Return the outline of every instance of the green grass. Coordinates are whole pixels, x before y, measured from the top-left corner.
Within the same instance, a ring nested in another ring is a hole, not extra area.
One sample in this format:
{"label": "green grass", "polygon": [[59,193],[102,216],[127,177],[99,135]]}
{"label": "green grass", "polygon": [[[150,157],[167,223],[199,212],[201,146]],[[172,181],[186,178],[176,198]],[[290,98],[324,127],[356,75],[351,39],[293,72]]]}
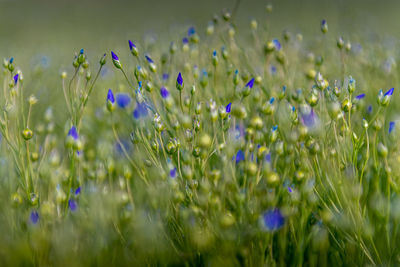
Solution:
{"label": "green grass", "polygon": [[[130,51],[127,40],[119,42],[109,36],[104,38],[110,46],[95,55],[104,45],[76,52],[64,68],[57,60],[68,57],[68,50],[57,50],[59,55],[48,58],[38,54],[29,66],[26,54],[21,73],[18,53],[5,59],[0,77],[2,88],[0,123],[1,138],[0,151],[0,227],[2,234],[0,245],[0,265],[5,266],[126,266],[166,265],[179,266],[284,266],[399,265],[400,175],[398,112],[398,54],[389,38],[378,42],[371,38],[371,30],[343,34],[343,45],[339,41],[338,26],[328,19],[329,30],[324,33],[317,19],[303,34],[294,30],[276,34],[274,14],[267,10],[249,22],[223,13],[215,23],[196,28],[196,33],[188,36],[187,27],[178,26],[175,33],[152,42],[141,39],[133,40],[138,50],[138,55]],[[131,100],[126,107],[121,107],[122,98]],[[182,74],[183,84],[177,83],[178,72]],[[120,57],[111,59],[111,49]],[[84,43],[96,34],[85,36]],[[188,44],[182,42],[182,37],[188,37]],[[79,46],[79,38],[72,43]]]}

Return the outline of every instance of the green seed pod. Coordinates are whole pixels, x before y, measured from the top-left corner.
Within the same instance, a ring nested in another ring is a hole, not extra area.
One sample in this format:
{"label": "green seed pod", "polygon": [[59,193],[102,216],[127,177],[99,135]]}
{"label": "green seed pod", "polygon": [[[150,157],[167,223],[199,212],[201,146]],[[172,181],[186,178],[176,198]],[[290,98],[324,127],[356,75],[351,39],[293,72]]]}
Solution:
{"label": "green seed pod", "polygon": [[209,148],[211,146],[212,140],[210,136],[208,134],[204,133],[200,136],[199,141],[200,148],[201,147],[205,149]]}
{"label": "green seed pod", "polygon": [[275,172],[269,172],[267,176],[266,175],[266,179],[268,186],[273,187],[274,187],[278,186],[280,182],[280,178],[278,174]]}
{"label": "green seed pod", "polygon": [[252,176],[256,175],[258,168],[256,163],[252,162],[246,162],[246,171],[248,175]]}
{"label": "green seed pod", "polygon": [[347,97],[342,103],[342,110],[347,113],[348,112],[349,112],[352,107],[352,103]]}
{"label": "green seed pod", "polygon": [[378,153],[381,157],[386,158],[388,154],[388,148],[384,145],[381,143],[379,143],[378,146],[377,151],[378,149]]}
{"label": "green seed pod", "polygon": [[30,140],[33,136],[33,131],[28,128],[27,128],[22,131],[22,135],[25,140]]}

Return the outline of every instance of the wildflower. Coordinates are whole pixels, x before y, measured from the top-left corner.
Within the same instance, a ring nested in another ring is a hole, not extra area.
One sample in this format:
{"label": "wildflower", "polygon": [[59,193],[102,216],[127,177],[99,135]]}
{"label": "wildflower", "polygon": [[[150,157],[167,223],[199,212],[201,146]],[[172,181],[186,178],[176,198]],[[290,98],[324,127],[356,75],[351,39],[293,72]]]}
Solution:
{"label": "wildflower", "polygon": [[235,158],[236,164],[240,162],[240,161],[244,161],[245,159],[245,155],[243,151],[241,150],[239,150],[236,155],[236,160]]}
{"label": "wildflower", "polygon": [[116,95],[116,99],[117,105],[121,108],[125,108],[129,105],[131,101],[131,97],[128,94],[124,93],[120,93]]}
{"label": "wildflower", "polygon": [[218,64],[217,50],[216,52],[216,50],[213,50],[212,57],[212,63],[215,68]]}
{"label": "wildflower", "polygon": [[70,137],[74,140],[78,140],[79,136],[77,130],[75,126],[72,126],[68,132],[68,137]]}
{"label": "wildflower", "polygon": [[169,74],[167,73],[163,73],[162,78],[165,82],[166,81],[169,79]]}
{"label": "wildflower", "polygon": [[22,131],[22,135],[25,140],[30,140],[33,136],[33,131],[31,129],[27,128],[26,128]]}
{"label": "wildflower", "polygon": [[106,61],[106,54],[104,54],[101,58],[99,62],[101,66],[105,65]]}
{"label": "wildflower", "polygon": [[355,97],[357,100],[360,100],[364,98],[365,97],[365,93],[358,95]]}
{"label": "wildflower", "polygon": [[154,65],[154,61],[149,57],[151,56],[146,55],[145,57],[149,65],[150,70],[154,73],[155,73],[157,69],[155,63]]}
{"label": "wildflower", "polygon": [[190,27],[188,30],[187,35],[190,37],[194,35],[195,33],[196,35],[196,31],[194,27]]}
{"label": "wildflower", "polygon": [[73,212],[77,210],[78,206],[75,200],[71,198],[68,202],[69,209]]}
{"label": "wildflower", "polygon": [[288,185],[287,189],[289,193],[292,193],[293,191],[293,189],[289,186]]}
{"label": "wildflower", "polygon": [[128,40],[129,46],[129,48],[132,54],[133,55],[137,57],[138,55],[138,50],[135,44],[130,40]]}
{"label": "wildflower", "polygon": [[180,91],[182,90],[184,86],[182,76],[180,71],[177,77],[176,84],[176,88]]}
{"label": "wildflower", "polygon": [[111,89],[110,88],[107,95],[106,106],[107,104],[107,108],[111,113],[114,110],[115,106],[115,102],[114,95]]}
{"label": "wildflower", "polygon": [[281,48],[281,44],[278,39],[273,39],[272,42],[274,46],[276,51],[280,51]]}
{"label": "wildflower", "polygon": [[39,215],[37,211],[35,210],[33,210],[30,214],[30,219],[31,223],[36,224],[38,223],[39,219]]}
{"label": "wildflower", "polygon": [[300,110],[301,116],[301,121],[303,124],[304,125],[309,128],[313,128],[317,126],[318,126],[319,122],[318,116],[317,116],[312,108],[306,106],[302,106]]}
{"label": "wildflower", "polygon": [[279,229],[284,225],[285,221],[285,219],[281,212],[278,208],[277,208],[266,211],[262,216],[262,219],[263,225],[267,230],[268,231],[274,231]]}
{"label": "wildflower", "polygon": [[111,55],[114,66],[118,69],[121,69],[122,67],[122,65],[119,60],[118,56],[112,51],[111,50]]}
{"label": "wildflower", "polygon": [[169,97],[169,92],[165,87],[161,87],[160,92],[160,93],[162,97],[162,98],[167,99],[165,98]]}
{"label": "wildflower", "polygon": [[382,95],[382,89],[380,92],[378,98],[378,102],[383,106],[387,106],[389,103],[394,91],[394,88],[390,88],[392,89],[389,89],[386,93]]}
{"label": "wildflower", "polygon": [[253,78],[249,81],[248,82],[245,87],[249,87],[251,89],[253,87],[255,79]]}
{"label": "wildflower", "polygon": [[19,75],[20,74],[16,74],[13,79],[14,79],[14,84],[16,85],[18,81]]}
{"label": "wildflower", "polygon": [[154,63],[154,61],[147,55],[145,55],[145,57],[149,64],[150,63]]}
{"label": "wildflower", "polygon": [[372,105],[369,105],[367,108],[367,113],[371,114],[372,112]]}
{"label": "wildflower", "polygon": [[178,169],[174,168],[170,170],[170,177],[172,178],[176,178],[177,176],[177,170]]}
{"label": "wildflower", "polygon": [[394,121],[390,121],[389,126],[389,135],[395,128],[395,122]]}
{"label": "wildflower", "polygon": [[327,33],[328,29],[328,25],[326,20],[324,18],[321,22],[321,29],[322,33]]}
{"label": "wildflower", "polygon": [[81,192],[81,187],[79,187],[75,190],[75,194],[76,196],[80,194]]}
{"label": "wildflower", "polygon": [[230,113],[231,111],[231,107],[232,103],[229,103],[226,107],[226,113]]}
{"label": "wildflower", "polygon": [[146,117],[148,113],[147,107],[145,103],[137,103],[137,105],[133,113],[133,116],[137,119],[139,119],[141,117]]}

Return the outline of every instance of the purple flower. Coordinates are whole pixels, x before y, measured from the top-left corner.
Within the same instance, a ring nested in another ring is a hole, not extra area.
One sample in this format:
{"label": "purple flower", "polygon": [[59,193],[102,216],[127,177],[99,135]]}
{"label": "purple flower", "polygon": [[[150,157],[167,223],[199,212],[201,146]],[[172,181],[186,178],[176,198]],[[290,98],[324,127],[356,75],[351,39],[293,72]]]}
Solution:
{"label": "purple flower", "polygon": [[164,97],[164,99],[167,98],[169,95],[169,91],[164,87],[163,86],[160,90],[160,93],[163,99]]}
{"label": "purple flower", "polygon": [[107,101],[111,102],[113,105],[115,102],[114,95],[111,89],[109,89],[107,96]]}
{"label": "purple flower", "polygon": [[150,63],[154,63],[154,61],[147,55],[145,55],[145,57],[149,64]]}
{"label": "purple flower", "polygon": [[274,231],[279,229],[283,226],[285,222],[285,218],[284,217],[278,208],[274,208],[276,209],[266,211],[262,216],[262,220],[264,225],[268,231]]}
{"label": "purple flower", "polygon": [[111,55],[113,60],[118,61],[119,61],[119,59],[117,55],[112,51],[111,50]]}
{"label": "purple flower", "polygon": [[264,159],[265,161],[270,163],[271,161],[271,153],[267,153],[269,154],[266,154]]}
{"label": "purple flower", "polygon": [[72,126],[69,131],[68,134],[68,136],[72,137],[74,140],[77,140],[79,137],[77,130],[75,126]]}
{"label": "purple flower", "polygon": [[172,178],[176,178],[177,174],[177,169],[175,168],[171,170],[170,171],[170,177]]}
{"label": "purple flower", "polygon": [[188,30],[188,35],[189,37],[195,34],[196,32],[195,28],[194,27],[190,27]]}
{"label": "purple flower", "polygon": [[37,211],[35,210],[33,210],[30,214],[30,220],[33,224],[37,224],[39,220],[39,215]]}
{"label": "purple flower", "polygon": [[389,134],[394,130],[395,126],[395,122],[393,121],[392,120],[389,124]]}
{"label": "purple flower", "polygon": [[270,68],[270,72],[271,74],[275,74],[277,72],[277,68],[273,65],[271,65]]}
{"label": "purple flower", "polygon": [[238,162],[243,161],[245,160],[245,155],[243,151],[241,150],[239,150],[236,155],[236,163],[240,163]]}
{"label": "purple flower", "polygon": [[272,41],[274,45],[276,50],[279,51],[280,51],[281,47],[281,44],[278,39],[273,39]]}
{"label": "purple flower", "polygon": [[355,97],[357,100],[360,100],[364,98],[365,97],[365,93],[358,95]]}
{"label": "purple flower", "polygon": [[326,23],[326,19],[323,19],[321,22],[322,27],[323,26],[326,25],[327,21]]}
{"label": "purple flower", "polygon": [[16,74],[13,79],[14,79],[14,84],[16,85],[18,81],[19,75],[20,74]]}
{"label": "purple flower", "polygon": [[117,105],[121,108],[125,108],[129,105],[131,101],[131,97],[128,94],[124,93],[120,93],[116,95],[116,99]]}
{"label": "purple flower", "polygon": [[180,71],[177,77],[177,84],[182,87],[183,85],[183,79],[181,73]]}
{"label": "purple flower", "polygon": [[310,128],[316,126],[316,125],[318,122],[318,118],[316,114],[314,112],[312,108],[311,111],[307,113],[308,112],[303,112],[301,113],[302,117],[301,118],[302,122],[305,126]]}
{"label": "purple flower", "polygon": [[162,78],[164,81],[168,80],[169,78],[169,74],[167,73],[163,73]]}
{"label": "purple flower", "polygon": [[231,111],[231,107],[232,103],[229,103],[226,107],[226,113],[230,113]]}
{"label": "purple flower", "polygon": [[133,113],[134,118],[137,119],[141,118],[142,117],[146,117],[148,113],[148,111],[145,103],[137,103],[137,105]]}
{"label": "purple flower", "polygon": [[392,96],[393,92],[394,92],[394,88],[392,88],[388,90],[384,95],[385,96]]}
{"label": "purple flower", "polygon": [[368,114],[372,113],[372,105],[369,105],[367,109],[367,113],[370,113]]}
{"label": "purple flower", "polygon": [[254,84],[255,79],[253,78],[249,81],[248,82],[246,85],[246,87],[252,88]]}
{"label": "purple flower", "polygon": [[292,193],[293,191],[293,189],[289,186],[288,185],[287,189],[289,193]]}
{"label": "purple flower", "polygon": [[188,44],[189,42],[188,37],[187,39],[186,37],[182,39],[182,43],[184,44]]}
{"label": "purple flower", "polygon": [[75,194],[76,196],[80,194],[81,192],[81,187],[79,187],[75,190]]}
{"label": "purple flower", "polygon": [[130,50],[132,51],[133,48],[136,48],[136,45],[130,40],[128,40]]}
{"label": "purple flower", "polygon": [[77,210],[78,206],[75,200],[74,199],[70,199],[68,202],[69,209],[73,212]]}

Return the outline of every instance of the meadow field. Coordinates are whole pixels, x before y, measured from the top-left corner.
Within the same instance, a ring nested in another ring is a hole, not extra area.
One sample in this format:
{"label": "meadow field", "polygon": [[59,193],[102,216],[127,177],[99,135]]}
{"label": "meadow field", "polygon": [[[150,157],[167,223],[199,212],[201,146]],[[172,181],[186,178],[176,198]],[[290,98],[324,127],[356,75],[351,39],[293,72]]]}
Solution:
{"label": "meadow field", "polygon": [[3,60],[0,75],[0,266],[396,266],[400,265],[400,144],[399,37],[397,15],[400,5],[397,1],[276,1],[234,0],[208,1],[96,1],[0,0],[0,56]]}

